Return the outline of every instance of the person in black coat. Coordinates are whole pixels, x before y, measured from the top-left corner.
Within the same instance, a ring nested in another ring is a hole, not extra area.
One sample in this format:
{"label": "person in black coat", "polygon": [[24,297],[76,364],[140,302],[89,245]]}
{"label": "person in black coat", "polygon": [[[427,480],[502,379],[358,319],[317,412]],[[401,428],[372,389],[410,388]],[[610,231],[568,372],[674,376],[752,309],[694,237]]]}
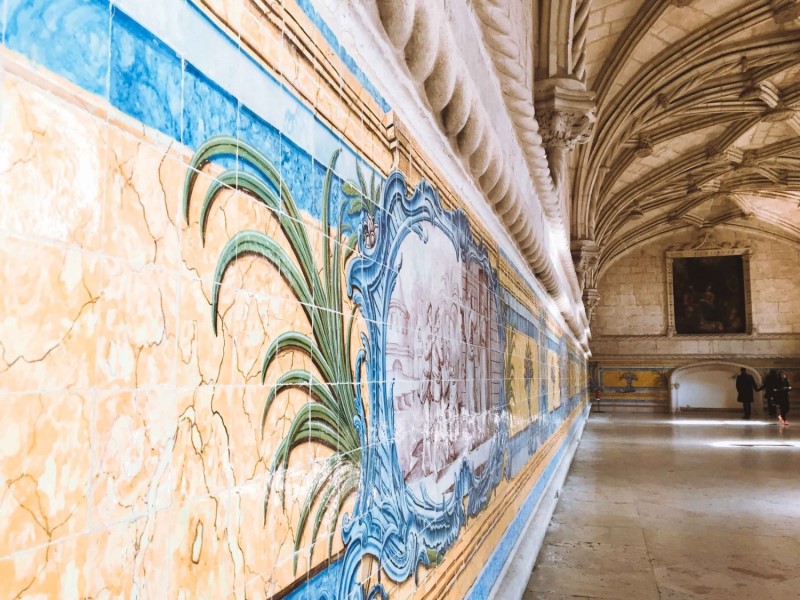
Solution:
{"label": "person in black coat", "polygon": [[757,386],[753,377],[747,373],[745,368],[740,368],[740,374],[736,377],[737,401],[743,404],[744,412],[743,419],[750,419],[753,400],[753,392],[761,390]]}
{"label": "person in black coat", "polygon": [[776,396],[780,383],[780,379],[776,369],[771,369],[765,378],[762,389],[764,389],[767,402],[769,416],[774,417],[778,416],[777,409],[777,403]]}
{"label": "person in black coat", "polygon": [[791,387],[788,377],[782,370],[779,375],[779,384],[776,391],[776,398],[780,411],[779,420],[782,425],[788,425],[789,423],[786,417],[789,411],[789,394]]}

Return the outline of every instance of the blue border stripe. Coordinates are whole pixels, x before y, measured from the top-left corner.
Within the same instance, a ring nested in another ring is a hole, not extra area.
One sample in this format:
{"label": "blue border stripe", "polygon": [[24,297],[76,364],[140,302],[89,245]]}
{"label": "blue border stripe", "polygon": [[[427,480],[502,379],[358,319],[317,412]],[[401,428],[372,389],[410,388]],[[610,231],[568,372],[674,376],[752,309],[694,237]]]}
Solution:
{"label": "blue border stripe", "polygon": [[316,11],[309,0],[296,0],[297,4],[306,15],[314,24],[323,36],[331,48],[348,69],[364,88],[380,106],[384,113],[390,112],[391,108],[387,101],[384,99],[351,57],[341,45],[337,38],[327,24]]}
{"label": "blue border stripe", "polygon": [[184,76],[182,59],[170,48],[120,10],[114,8],[111,24],[111,52],[109,101],[111,105],[117,107],[138,120],[177,140],[181,140],[181,110],[183,105],[182,82]]}
{"label": "blue border stripe", "polygon": [[92,93],[107,99],[110,43],[110,6],[108,1],[90,0],[8,0],[5,5],[4,44],[9,48],[29,58]]}
{"label": "blue border stripe", "polygon": [[0,38],[5,44],[6,15],[7,9],[6,0],[0,0]]}
{"label": "blue border stripe", "polygon": [[283,600],[337,600],[336,597],[337,586],[344,563],[343,558],[335,561],[331,562],[329,566],[308,580],[286,596]]}
{"label": "blue border stripe", "polygon": [[540,341],[539,329],[537,325],[530,321],[522,314],[510,305],[507,305],[506,323],[516,330],[539,343]]}

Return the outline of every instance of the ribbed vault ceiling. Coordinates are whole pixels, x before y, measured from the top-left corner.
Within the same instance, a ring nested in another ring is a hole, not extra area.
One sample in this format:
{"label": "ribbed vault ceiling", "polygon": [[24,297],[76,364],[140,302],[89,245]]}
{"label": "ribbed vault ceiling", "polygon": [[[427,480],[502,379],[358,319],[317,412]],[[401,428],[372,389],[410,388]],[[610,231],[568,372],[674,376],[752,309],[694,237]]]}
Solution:
{"label": "ribbed vault ceiling", "polygon": [[572,166],[573,188],[572,233],[574,238],[593,239],[601,246],[600,270],[626,249],[677,229],[727,227],[758,229],[800,243],[800,18],[800,3],[795,1],[755,0],[592,0],[587,39],[587,88],[596,91],[597,119],[591,141],[580,146]]}

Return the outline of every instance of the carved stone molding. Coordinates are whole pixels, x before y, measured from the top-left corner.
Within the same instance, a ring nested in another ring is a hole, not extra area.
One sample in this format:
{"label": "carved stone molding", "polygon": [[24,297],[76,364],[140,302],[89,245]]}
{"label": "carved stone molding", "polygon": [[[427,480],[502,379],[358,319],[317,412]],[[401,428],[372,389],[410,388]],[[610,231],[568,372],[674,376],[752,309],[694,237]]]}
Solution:
{"label": "carved stone molding", "polygon": [[682,354],[658,352],[654,351],[649,354],[640,352],[633,354],[603,354],[600,360],[603,364],[641,364],[643,360],[650,362],[655,360],[660,363],[673,362],[683,362],[690,363],[702,360],[722,360],[735,358],[745,360],[774,360],[782,364],[799,359],[800,354],[793,355],[768,353],[759,354],[753,353],[702,353]]}
{"label": "carved stone molding", "polygon": [[[685,244],[669,246],[667,249],[668,253],[688,251],[717,251],[715,250],[727,251],[717,254],[712,253],[707,256],[734,254],[749,252],[750,246],[746,243],[737,243],[736,245],[726,242],[719,242],[712,232],[706,232],[700,237]],[[729,250],[733,250],[733,252],[726,252]]]}
{"label": "carved stone molding", "polygon": [[[539,200],[554,238],[559,263],[572,301],[580,305],[580,288],[570,260],[568,218],[570,202],[566,182],[568,150],[545,149],[534,110],[555,111],[581,114],[593,121],[593,102],[588,109],[585,105],[585,58],[584,51],[591,0],[580,0],[571,3],[553,2],[545,12],[549,14],[549,20],[538,24],[549,32],[540,31],[539,47],[559,55],[569,77],[552,80],[553,87],[560,83],[559,104],[535,109],[531,99],[532,91],[526,84],[527,76],[518,58],[523,52],[530,52],[531,48],[520,48],[514,32],[515,26],[510,17],[510,0],[473,0],[472,4],[480,21],[484,41],[498,78],[505,103]],[[576,306],[578,322],[587,328],[588,322],[580,306]],[[538,92],[549,88],[540,80],[535,87]]]}
{"label": "carved stone molding", "polygon": [[[716,335],[712,334],[682,335],[678,338],[673,338],[669,340],[678,343],[686,341],[729,340],[751,340],[756,339],[760,341],[795,341],[800,343],[800,333],[757,333],[756,328],[753,326],[753,331],[749,334],[745,333],[741,334],[720,334]],[[593,338],[593,342],[636,342],[656,340],[665,340],[669,338],[664,334],[645,334],[643,335],[601,335]]]}

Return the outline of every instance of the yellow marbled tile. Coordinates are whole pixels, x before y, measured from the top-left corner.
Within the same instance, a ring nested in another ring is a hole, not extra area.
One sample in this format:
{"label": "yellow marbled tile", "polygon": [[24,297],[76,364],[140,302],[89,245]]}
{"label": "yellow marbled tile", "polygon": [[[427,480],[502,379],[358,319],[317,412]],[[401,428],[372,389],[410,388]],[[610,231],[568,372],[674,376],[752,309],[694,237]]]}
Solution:
{"label": "yellow marbled tile", "polygon": [[[180,282],[176,372],[176,386],[181,389],[193,389],[197,386],[211,384],[226,385],[232,382],[232,341],[227,331],[224,321],[220,322],[219,329],[220,335],[215,336],[211,326],[211,283],[196,279],[182,278]],[[225,296],[219,311],[224,315],[231,305],[231,298]]]}
{"label": "yellow marbled tile", "polygon": [[177,418],[173,450],[169,468],[173,486],[172,503],[179,505],[194,499],[218,494],[233,486],[233,475],[229,457],[229,437],[234,432],[229,432],[220,414],[214,411],[213,404],[218,389],[212,386],[197,387],[193,392],[185,392],[186,396],[180,403],[186,407]]}
{"label": "yellow marbled tile", "polygon": [[107,152],[108,174],[104,207],[101,249],[103,253],[137,265],[155,265],[165,270],[175,271],[181,263],[179,232],[180,193],[187,168],[175,153],[166,153],[146,140],[110,126]]}
{"label": "yellow marbled tile", "polygon": [[[136,597],[145,599],[158,597],[166,589],[169,564],[165,562],[146,561],[152,556],[154,549],[150,546],[145,534],[146,518],[143,517],[134,521],[126,521],[91,533],[85,536],[86,553],[86,565],[92,568],[85,568],[86,588],[83,596],[93,598],[127,598]],[[163,561],[165,554],[158,558]]]}
{"label": "yellow marbled tile", "polygon": [[165,508],[171,504],[173,491],[170,466],[173,459],[174,441],[180,415],[187,409],[187,395],[171,390],[136,390],[138,391],[99,392],[96,399],[92,439],[95,461],[92,483],[92,522],[95,527]]}
{"label": "yellow marbled tile", "polygon": [[0,399],[6,418],[0,422],[0,521],[3,531],[0,541],[0,557],[48,544],[85,531],[87,527],[89,481],[91,462],[90,429],[91,413],[91,396],[87,394],[54,394],[4,396]]}
{"label": "yellow marbled tile", "polygon": [[212,496],[195,499],[169,510],[160,534],[169,536],[168,556],[170,567],[168,588],[163,593],[163,597],[172,598],[182,597],[191,598],[225,598],[244,586],[244,579],[237,563],[241,563],[241,551],[234,536],[229,533],[229,505],[226,496]]}
{"label": "yellow marbled tile", "polygon": [[7,391],[86,389],[94,385],[97,336],[100,310],[98,306],[108,282],[108,270],[96,256],[58,246],[50,246],[6,236],[0,234],[0,286],[4,290],[0,298],[0,345],[2,352],[0,359],[0,388]]}
{"label": "yellow marbled tile", "polygon": [[2,78],[0,113],[0,228],[23,235],[37,236],[92,249],[98,248],[107,168],[105,153],[107,130],[104,120],[13,76]]}
{"label": "yellow marbled tile", "polygon": [[269,388],[265,386],[237,386],[220,388],[213,398],[213,410],[218,415],[229,434],[227,442],[230,450],[229,462],[235,486],[245,485],[255,480],[261,480],[266,477],[268,470],[268,459],[272,457],[264,453],[269,441],[262,433],[261,423],[264,401]]}
{"label": "yellow marbled tile", "polygon": [[9,598],[63,598],[68,599],[89,597],[88,584],[89,571],[86,567],[87,563],[87,535],[60,540],[58,543],[43,546],[6,558],[0,559],[0,583],[3,596]]}
{"label": "yellow marbled tile", "polygon": [[96,308],[98,317],[97,336],[96,384],[104,388],[115,387],[128,388],[159,385],[175,386],[176,341],[178,290],[177,277],[148,268],[137,269],[120,262],[105,261],[108,272],[108,284],[102,292]]}

